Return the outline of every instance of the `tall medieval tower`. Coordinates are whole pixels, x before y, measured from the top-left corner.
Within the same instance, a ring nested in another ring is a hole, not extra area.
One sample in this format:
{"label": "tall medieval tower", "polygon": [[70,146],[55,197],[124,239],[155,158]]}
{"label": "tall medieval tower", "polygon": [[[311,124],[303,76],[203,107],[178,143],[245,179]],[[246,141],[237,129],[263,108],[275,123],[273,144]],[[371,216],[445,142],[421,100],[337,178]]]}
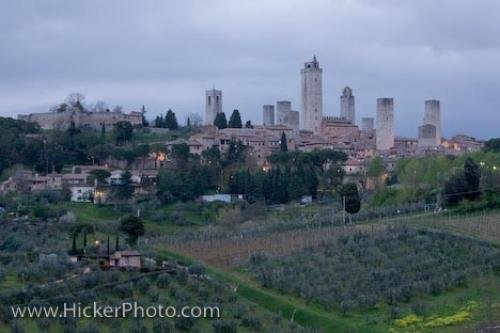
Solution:
{"label": "tall medieval tower", "polygon": [[425,125],[432,125],[436,127],[435,140],[435,145],[437,146],[441,145],[441,125],[440,104],[440,100],[426,100],[425,103],[424,124]]}
{"label": "tall medieval tower", "polygon": [[394,102],[392,98],[378,98],[377,101],[376,126],[376,149],[382,151],[388,150],[394,146]]}
{"label": "tall medieval tower", "polygon": [[355,124],[355,100],[351,88],[347,86],[347,87],[344,88],[341,98],[340,96],[341,104],[340,113],[340,117],[344,118],[353,124]]}
{"label": "tall medieval tower", "polygon": [[205,125],[213,125],[215,118],[217,114],[222,112],[222,90],[217,90],[215,88],[206,91],[206,98],[205,121]]}
{"label": "tall medieval tower", "polygon": [[319,64],[315,56],[311,62],[306,62],[303,69],[301,69],[301,87],[302,109],[302,129],[312,131],[316,134],[321,133],[323,104],[322,99],[322,70],[319,66]]}

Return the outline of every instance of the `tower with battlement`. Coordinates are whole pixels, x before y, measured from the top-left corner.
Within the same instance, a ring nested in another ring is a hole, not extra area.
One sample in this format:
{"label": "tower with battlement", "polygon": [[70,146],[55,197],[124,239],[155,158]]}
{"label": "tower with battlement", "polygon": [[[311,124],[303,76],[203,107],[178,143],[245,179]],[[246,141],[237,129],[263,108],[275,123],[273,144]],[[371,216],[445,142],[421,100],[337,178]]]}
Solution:
{"label": "tower with battlement", "polygon": [[322,126],[323,114],[322,85],[322,70],[319,66],[319,63],[314,55],[312,62],[306,62],[301,70],[301,90],[302,112],[302,129],[308,130],[313,132],[316,134],[320,134]]}
{"label": "tower with battlement", "polygon": [[438,147],[441,143],[441,127],[440,104],[440,100],[425,100],[425,106],[424,119],[423,121],[424,125],[431,125],[435,126],[436,131],[435,132],[435,141],[434,145]]}
{"label": "tower with battlement", "polygon": [[393,147],[394,147],[394,103],[393,98],[378,98],[377,101],[376,126],[376,149],[382,151],[386,151]]}
{"label": "tower with battlement", "polygon": [[342,96],[340,98],[340,117],[344,118],[353,124],[355,124],[355,100],[353,95],[352,90],[350,87],[346,86],[343,90]]}
{"label": "tower with battlement", "polygon": [[263,105],[263,125],[266,126],[274,126],[275,122],[275,112],[274,105]]}
{"label": "tower with battlement", "polygon": [[291,102],[289,101],[278,101],[276,107],[276,123],[285,125],[286,124],[288,115],[291,110]]}
{"label": "tower with battlement", "polygon": [[206,91],[206,98],[205,105],[206,103],[205,116],[205,125],[213,125],[215,118],[217,114],[222,112],[222,90],[217,90],[215,88]]}

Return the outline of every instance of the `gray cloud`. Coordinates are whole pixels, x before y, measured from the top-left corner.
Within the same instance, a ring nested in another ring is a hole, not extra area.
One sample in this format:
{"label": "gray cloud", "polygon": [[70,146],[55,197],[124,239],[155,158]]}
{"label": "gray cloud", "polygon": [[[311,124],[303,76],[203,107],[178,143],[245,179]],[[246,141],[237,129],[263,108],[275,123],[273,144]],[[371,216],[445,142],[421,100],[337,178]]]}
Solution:
{"label": "gray cloud", "polygon": [[468,1],[446,0],[337,0],[177,1],[123,1],[6,0],[0,3],[0,115],[13,116],[23,112],[42,111],[62,100],[69,92],[83,92],[89,101],[105,100],[110,104],[121,104],[127,109],[137,109],[144,103],[152,116],[173,107],[181,119],[189,112],[203,112],[204,90],[214,85],[224,90],[224,111],[239,108],[244,117],[256,122],[261,122],[261,105],[288,98],[299,109],[299,69],[315,53],[324,69],[325,114],[338,114],[340,93],[343,86],[352,85],[357,99],[357,117],[374,116],[376,97],[387,96],[395,97],[397,134],[414,136],[422,117],[424,99],[435,98],[441,99],[445,135],[466,132],[481,137],[498,136],[500,76],[500,3],[495,0]]}

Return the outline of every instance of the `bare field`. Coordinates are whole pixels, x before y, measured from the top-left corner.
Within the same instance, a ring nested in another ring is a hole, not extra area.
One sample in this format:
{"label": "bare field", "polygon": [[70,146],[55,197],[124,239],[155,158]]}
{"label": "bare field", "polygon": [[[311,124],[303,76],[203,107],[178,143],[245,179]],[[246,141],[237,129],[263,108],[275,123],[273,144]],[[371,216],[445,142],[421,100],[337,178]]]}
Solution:
{"label": "bare field", "polygon": [[262,236],[249,238],[237,237],[213,240],[180,242],[170,242],[165,244],[169,249],[190,257],[195,258],[201,262],[221,268],[231,268],[246,263],[252,255],[260,254],[264,254],[272,256],[283,256],[307,247],[316,247],[327,241],[333,240],[343,236],[351,235],[357,232],[373,232],[385,228],[386,224],[374,224],[368,225],[360,225],[338,226],[306,229],[278,232]]}

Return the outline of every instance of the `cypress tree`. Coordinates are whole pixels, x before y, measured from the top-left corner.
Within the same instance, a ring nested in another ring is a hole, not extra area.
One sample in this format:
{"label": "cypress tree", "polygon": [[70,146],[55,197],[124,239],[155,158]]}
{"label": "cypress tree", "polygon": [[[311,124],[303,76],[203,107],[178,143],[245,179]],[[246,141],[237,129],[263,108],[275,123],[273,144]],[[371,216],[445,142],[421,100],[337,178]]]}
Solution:
{"label": "cypress tree", "polygon": [[83,248],[85,249],[87,246],[87,232],[88,231],[84,230],[83,237]]}
{"label": "cypress tree", "polygon": [[169,109],[165,117],[165,127],[171,130],[175,130],[178,129],[178,124],[175,113],[170,109]]}
{"label": "cypress tree", "polygon": [[224,112],[221,112],[217,114],[214,120],[214,125],[219,129],[223,129],[228,127],[227,120]]}
{"label": "cypress tree", "polygon": [[76,254],[76,247],[77,249],[76,242],[76,233],[73,233],[72,240],[72,254]]}
{"label": "cypress tree", "polygon": [[239,110],[235,109],[231,115],[228,125],[229,128],[242,128],[242,122]]}
{"label": "cypress tree", "polygon": [[281,138],[280,141],[280,151],[283,152],[287,152],[288,150],[287,144],[287,140],[285,132],[282,132]]}

